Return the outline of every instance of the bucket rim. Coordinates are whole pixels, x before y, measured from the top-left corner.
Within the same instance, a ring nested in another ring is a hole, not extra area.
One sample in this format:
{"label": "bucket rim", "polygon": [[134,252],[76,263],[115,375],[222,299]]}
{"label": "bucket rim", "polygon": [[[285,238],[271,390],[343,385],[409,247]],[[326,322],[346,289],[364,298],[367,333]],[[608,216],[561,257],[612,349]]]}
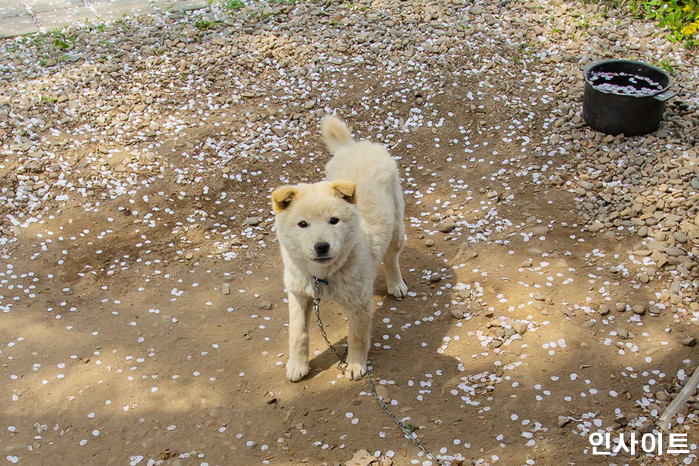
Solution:
{"label": "bucket rim", "polygon": [[[597,92],[621,97],[642,98],[653,97],[668,90],[674,84],[672,77],[662,69],[644,62],[634,60],[622,59],[605,59],[587,65],[583,67],[583,76],[587,85],[588,85]],[[621,94],[595,87],[591,81],[589,75],[595,68],[606,64],[630,64],[646,68],[662,75],[667,79],[667,83],[663,88],[652,94],[640,95],[629,95]]]}

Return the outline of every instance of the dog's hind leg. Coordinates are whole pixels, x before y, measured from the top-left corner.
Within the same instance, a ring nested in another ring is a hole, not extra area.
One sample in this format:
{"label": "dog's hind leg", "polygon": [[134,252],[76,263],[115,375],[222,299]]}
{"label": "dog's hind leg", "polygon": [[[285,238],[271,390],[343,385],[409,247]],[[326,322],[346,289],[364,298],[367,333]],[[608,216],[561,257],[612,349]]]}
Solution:
{"label": "dog's hind leg", "polygon": [[289,359],[286,365],[286,376],[290,381],[295,382],[300,380],[307,375],[310,369],[309,362],[309,340],[308,329],[310,313],[312,306],[312,298],[307,296],[298,294],[290,291],[288,295],[289,303]]}
{"label": "dog's hind leg", "polygon": [[348,319],[348,347],[347,366],[346,373],[351,380],[360,380],[367,373],[367,364],[368,352],[370,347],[371,329],[374,309],[373,298],[361,307],[346,308],[345,313]]}
{"label": "dog's hind leg", "polygon": [[407,296],[408,288],[402,277],[399,261],[399,256],[403,249],[405,232],[402,221],[397,224],[390,242],[383,259],[388,293],[398,298],[402,298]]}

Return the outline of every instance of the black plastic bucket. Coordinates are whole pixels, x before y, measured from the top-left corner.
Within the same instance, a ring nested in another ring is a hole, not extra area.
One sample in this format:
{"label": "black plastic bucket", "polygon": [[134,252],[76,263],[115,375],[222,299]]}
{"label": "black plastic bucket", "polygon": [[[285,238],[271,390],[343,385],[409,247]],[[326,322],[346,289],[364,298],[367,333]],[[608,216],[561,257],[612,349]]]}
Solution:
{"label": "black plastic bucket", "polygon": [[591,64],[583,69],[585,81],[583,112],[584,119],[590,127],[603,133],[615,135],[622,133],[627,136],[642,135],[655,131],[661,122],[667,100],[674,96],[675,92],[669,90],[672,84],[672,78],[661,69],[644,63],[628,60],[606,60]]}

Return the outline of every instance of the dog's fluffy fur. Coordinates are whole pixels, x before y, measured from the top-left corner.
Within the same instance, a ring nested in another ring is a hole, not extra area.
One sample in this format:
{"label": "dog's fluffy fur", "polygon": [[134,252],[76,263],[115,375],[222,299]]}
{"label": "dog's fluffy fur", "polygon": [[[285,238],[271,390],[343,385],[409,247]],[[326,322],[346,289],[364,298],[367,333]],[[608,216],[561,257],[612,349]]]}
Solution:
{"label": "dog's fluffy fur", "polygon": [[323,139],[333,155],[326,167],[327,180],[318,183],[281,186],[271,194],[276,217],[275,223],[284,265],[284,280],[289,296],[289,359],[286,366],[288,379],[296,382],[309,373],[308,325],[312,304],[314,277],[327,281],[327,285],[319,284],[320,297],[338,302],[348,318],[349,330],[348,338],[347,375],[356,381],[366,374],[367,357],[370,344],[371,324],[374,311],[373,288],[378,266],[383,259],[388,292],[397,297],[404,297],[408,291],[399,269],[399,257],[404,241],[404,205],[397,166],[383,146],[366,141],[355,142],[346,126],[338,118],[327,116],[321,123]]}

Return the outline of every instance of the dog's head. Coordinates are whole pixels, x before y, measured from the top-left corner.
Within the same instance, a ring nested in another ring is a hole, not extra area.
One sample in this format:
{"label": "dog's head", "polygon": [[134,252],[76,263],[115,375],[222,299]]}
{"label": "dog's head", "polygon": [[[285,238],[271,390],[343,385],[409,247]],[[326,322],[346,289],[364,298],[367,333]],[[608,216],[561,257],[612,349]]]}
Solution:
{"label": "dog's head", "polygon": [[323,275],[344,262],[356,243],[360,227],[360,219],[358,210],[355,204],[355,182],[336,180],[311,184],[289,185],[278,188],[272,193],[272,202],[276,215],[275,223],[278,237],[283,247],[294,261],[303,261],[310,272],[314,274]]}

